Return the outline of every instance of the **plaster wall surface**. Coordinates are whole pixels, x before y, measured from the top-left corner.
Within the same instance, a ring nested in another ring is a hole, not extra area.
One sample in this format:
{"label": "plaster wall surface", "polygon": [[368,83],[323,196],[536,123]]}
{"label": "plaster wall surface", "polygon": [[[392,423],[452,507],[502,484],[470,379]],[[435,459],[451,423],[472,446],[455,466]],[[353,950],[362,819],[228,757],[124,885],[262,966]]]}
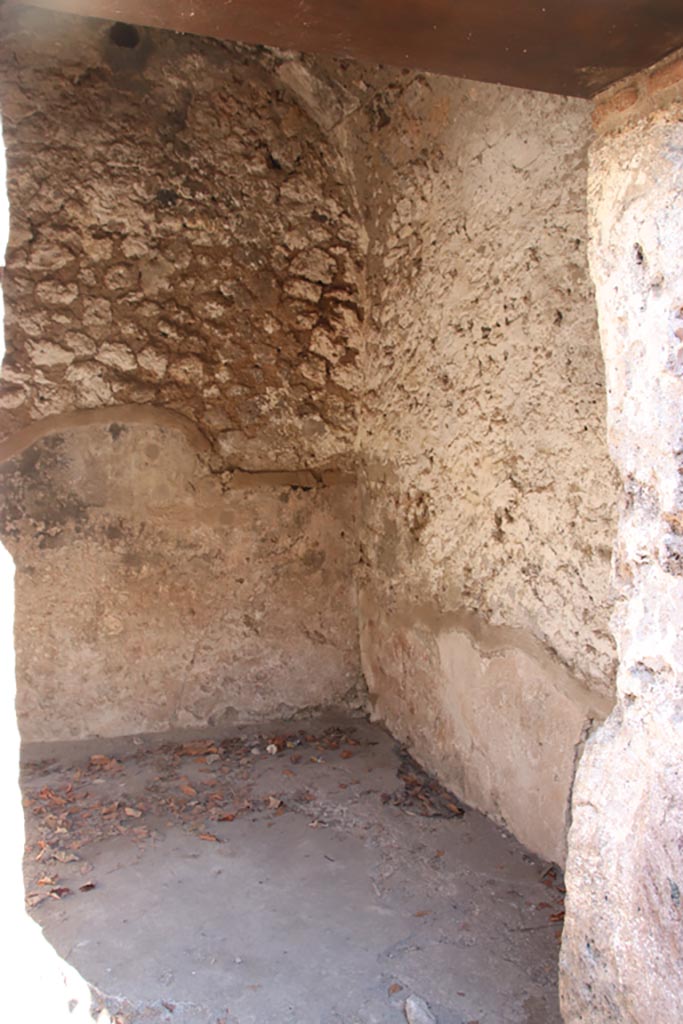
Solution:
{"label": "plaster wall surface", "polygon": [[135,47],[115,46],[108,23],[5,7],[1,16],[0,76],[11,217],[6,276],[7,342],[0,407],[3,467],[2,536],[16,557],[18,709],[25,739],[109,735],[296,712],[341,703],[360,683],[354,572],[356,562],[354,452],[364,238],[346,158],[277,72],[287,61],[255,49],[143,29]]}
{"label": "plaster wall surface", "polygon": [[[3,822],[3,841],[0,847],[0,869],[8,887],[3,902],[3,927],[12,940],[6,943],[3,955],[4,980],[3,991],[4,1013],[12,1020],[50,1021],[54,1024],[89,1024],[89,987],[75,970],[64,962],[44,937],[40,928],[26,913],[22,860],[25,849],[24,817],[19,782],[19,760],[20,738],[15,709],[16,685],[13,637],[14,585],[14,566],[10,553],[0,543],[0,643],[3,654],[0,672],[0,721],[2,725],[0,748],[0,810]],[[5,155],[0,142],[0,268],[4,269],[4,260],[8,226]],[[0,286],[0,354],[4,354],[4,307],[2,290]]]}
{"label": "plaster wall surface", "polygon": [[[147,31],[132,50],[114,46],[103,22],[6,11],[1,65],[13,219],[7,278],[9,347],[0,399],[8,496],[4,527],[19,561],[19,677],[32,680],[20,700],[24,725],[36,737],[56,734],[38,712],[47,703],[62,716],[61,734],[73,735],[72,710],[57,708],[64,685],[83,710],[82,733],[146,730],[252,714],[280,714],[352,696],[360,675],[354,579],[358,582],[362,663],[375,713],[441,778],[543,855],[561,860],[573,768],[585,737],[611,707],[614,652],[608,631],[609,567],[617,483],[604,449],[602,367],[586,261],[585,156],[588,104],[507,89]],[[69,514],[52,524],[43,497],[54,488]],[[36,644],[42,607],[51,608],[49,652]],[[104,419],[70,420],[100,410]],[[75,595],[69,610],[59,592]]]}
{"label": "plaster wall surface", "polygon": [[604,97],[597,111],[601,132],[592,150],[589,198],[592,233],[592,268],[596,285],[607,376],[609,444],[622,479],[623,497],[614,559],[618,595],[614,623],[620,653],[617,708],[587,746],[576,780],[567,876],[568,900],[562,955],[562,1003],[566,1023],[641,1024],[647,1020],[673,1024],[683,1018],[683,942],[681,894],[683,887],[681,784],[683,769],[683,702],[682,565],[683,497],[681,490],[681,415],[683,407],[683,123],[683,54],[678,55],[623,87],[632,102],[614,104],[618,91]]}
{"label": "plaster wall surface", "polygon": [[603,368],[586,253],[586,162],[590,107],[578,101],[428,76],[410,76],[385,86],[375,103],[370,160],[362,156],[365,214],[369,227],[368,310],[359,434],[361,505],[361,651],[374,712],[471,802],[508,824],[525,842],[548,857],[563,859],[568,796],[582,739],[611,707],[616,656],[609,631],[611,545],[615,528],[617,483],[605,445]]}
{"label": "plaster wall surface", "polygon": [[233,474],[221,483],[206,468],[207,450],[171,416],[145,415],[135,407],[125,407],[117,420],[73,417],[4,463],[0,478],[5,497],[2,532],[17,565],[17,666],[22,683],[18,696],[18,712],[24,740],[158,732],[178,726],[217,724],[352,702],[359,682],[353,566],[355,558],[355,482],[340,474]]}

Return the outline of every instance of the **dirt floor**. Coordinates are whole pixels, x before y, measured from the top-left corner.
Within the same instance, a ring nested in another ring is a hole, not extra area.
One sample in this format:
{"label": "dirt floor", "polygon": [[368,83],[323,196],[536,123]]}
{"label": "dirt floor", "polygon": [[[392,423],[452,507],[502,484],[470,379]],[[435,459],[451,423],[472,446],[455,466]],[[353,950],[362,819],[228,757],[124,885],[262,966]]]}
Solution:
{"label": "dirt floor", "polygon": [[439,1024],[556,1024],[559,1020],[556,973],[563,904],[562,882],[557,869],[536,860],[508,834],[460,803],[420,770],[385,731],[360,719],[274,724],[216,735],[64,745],[29,749],[23,776],[27,828],[26,879],[28,905],[50,941],[93,987],[93,1016],[105,1007],[120,1024],[392,1024],[435,1021]]}

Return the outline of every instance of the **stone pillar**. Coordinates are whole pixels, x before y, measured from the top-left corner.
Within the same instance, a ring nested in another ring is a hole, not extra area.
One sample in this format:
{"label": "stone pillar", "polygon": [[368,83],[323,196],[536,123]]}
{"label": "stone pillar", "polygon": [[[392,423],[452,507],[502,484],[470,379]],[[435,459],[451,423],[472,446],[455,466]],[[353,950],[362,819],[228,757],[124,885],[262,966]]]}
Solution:
{"label": "stone pillar", "polygon": [[607,379],[609,444],[623,483],[622,509],[614,560],[616,603],[613,626],[619,649],[618,704],[609,719],[588,744],[576,778],[567,872],[567,914],[561,961],[561,1004],[566,1024],[679,1024],[683,1016],[683,59],[680,54],[602,96],[594,112],[598,136],[593,146],[589,183],[591,253]]}

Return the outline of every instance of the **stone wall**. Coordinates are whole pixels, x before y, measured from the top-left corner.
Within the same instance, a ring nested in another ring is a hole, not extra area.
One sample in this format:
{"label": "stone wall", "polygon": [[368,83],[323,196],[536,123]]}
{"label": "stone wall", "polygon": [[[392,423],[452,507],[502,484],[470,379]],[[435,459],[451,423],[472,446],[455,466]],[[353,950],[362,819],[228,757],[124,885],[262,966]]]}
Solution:
{"label": "stone wall", "polygon": [[[0,644],[3,654],[0,670],[0,719],[2,731],[0,746],[0,805],[3,821],[3,841],[0,845],[0,869],[8,889],[3,900],[3,928],[10,937],[4,957],[3,1003],[9,1020],[49,1021],[53,1024],[88,1024],[91,1020],[89,990],[85,981],[61,959],[26,911],[22,864],[25,847],[24,819],[19,781],[20,738],[15,711],[16,688],[13,640],[14,584],[14,566],[9,552],[0,543]],[[4,148],[0,142],[0,272],[3,268],[8,229],[8,207],[6,189]],[[0,355],[4,355],[4,302],[0,286]]]}
{"label": "stone wall", "polygon": [[552,859],[563,859],[568,796],[580,743],[611,706],[615,655],[609,631],[609,576],[617,484],[605,446],[603,369],[586,250],[586,152],[590,131],[590,106],[580,101],[412,74],[383,89],[374,104],[383,116],[371,133],[373,160],[363,158],[366,214],[370,232],[368,307],[359,443],[361,467],[361,652],[375,714],[465,798],[506,824],[529,845]]}
{"label": "stone wall", "polygon": [[603,1024],[675,1024],[683,1018],[683,815],[681,797],[683,774],[683,633],[680,622],[683,605],[683,515],[681,426],[683,415],[683,52],[601,96],[596,105],[597,139],[592,149],[589,197],[592,242],[591,265],[596,286],[607,375],[609,446],[622,478],[623,498],[615,555],[617,602],[614,623],[620,654],[616,709],[589,744],[577,775],[567,874],[567,914],[562,953],[562,1004],[566,1024],[599,1021]]}
{"label": "stone wall", "polygon": [[341,704],[353,696],[358,682],[353,577],[355,554],[355,481],[338,473],[234,473],[221,481],[206,468],[208,447],[197,430],[175,415],[128,405],[112,421],[110,409],[78,414],[50,423],[50,431],[5,461],[0,476],[4,497],[2,532],[15,558],[18,617],[16,648],[20,679],[18,711],[25,739],[129,734],[247,719],[287,716],[303,708]]}
{"label": "stone wall", "polygon": [[616,483],[604,446],[603,372],[586,261],[585,157],[589,105],[501,88],[147,31],[126,47],[104,23],[26,12],[6,14],[1,67],[13,221],[8,263],[8,353],[1,405],[6,457],[4,531],[18,558],[20,703],[25,729],[38,736],[73,734],[72,709],[59,710],[60,694],[70,692],[79,709],[78,729],[112,733],[290,711],[349,699],[359,680],[359,645],[374,712],[446,782],[549,858],[563,859],[568,796],[581,743],[611,707],[614,652],[608,629],[610,560]]}
{"label": "stone wall", "polygon": [[0,70],[12,224],[6,271],[7,339],[2,431],[6,435],[35,418],[79,408],[118,404],[160,404],[189,416],[214,443],[217,465],[268,468],[337,463],[349,454],[355,431],[356,366],[361,308],[362,236],[348,172],[332,138],[311,118],[259,51],[166,32],[144,31],[134,49],[113,44],[107,23],[26,10],[5,12]]}
{"label": "stone wall", "polygon": [[6,275],[7,333],[0,421],[4,447],[2,530],[17,563],[18,706],[23,735],[32,739],[148,731],[257,715],[264,717],[341,703],[360,683],[355,590],[355,490],[353,470],[364,241],[347,160],[286,83],[290,61],[259,50],[155,31],[113,33],[108,23],[17,9],[3,11],[0,75],[11,219]]}

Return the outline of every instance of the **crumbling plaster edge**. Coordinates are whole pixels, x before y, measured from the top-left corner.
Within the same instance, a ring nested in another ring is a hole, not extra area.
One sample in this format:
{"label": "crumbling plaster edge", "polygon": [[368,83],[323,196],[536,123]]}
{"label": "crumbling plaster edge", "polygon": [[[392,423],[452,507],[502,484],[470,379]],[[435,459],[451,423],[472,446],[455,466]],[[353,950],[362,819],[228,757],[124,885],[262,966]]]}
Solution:
{"label": "crumbling plaster edge", "polygon": [[435,603],[424,602],[420,604],[404,604],[391,613],[390,619],[398,626],[421,630],[437,641],[441,635],[452,634],[459,635],[465,638],[484,664],[512,653],[522,653],[550,672],[556,673],[561,672],[563,677],[563,693],[568,699],[588,704],[598,720],[605,720],[613,709],[616,697],[612,700],[592,689],[543,643],[527,631],[517,627],[491,624],[480,616],[464,607],[444,611]]}
{"label": "crumbling plaster edge", "polygon": [[210,440],[187,417],[170,409],[146,405],[116,405],[59,413],[36,420],[12,435],[0,444],[0,463],[10,460],[48,435],[74,429],[115,424],[166,427],[181,431],[192,446],[200,451],[211,450]]}
{"label": "crumbling plaster edge", "polygon": [[[367,687],[368,700],[367,711],[371,721],[382,724],[422,763],[457,792],[458,781],[448,764],[449,751],[435,746],[425,735],[425,723],[416,723],[416,732],[404,721],[405,729],[385,704],[382,684],[373,667],[373,652],[368,648],[366,632],[380,619],[393,630],[409,632],[420,637],[441,657],[442,642],[462,639],[478,658],[484,679],[492,661],[522,656],[535,664],[559,697],[576,710],[574,726],[567,735],[570,739],[565,760],[565,790],[562,807],[557,816],[557,829],[553,838],[535,831],[533,825],[525,827],[514,807],[507,808],[496,793],[495,782],[489,795],[477,787],[457,794],[472,807],[488,816],[500,826],[515,835],[539,856],[562,867],[566,864],[568,835],[571,824],[575,782],[585,748],[614,712],[614,700],[589,688],[557,657],[532,635],[518,628],[491,625],[467,609],[441,610],[434,604],[403,604],[395,612],[387,612],[376,605],[374,615],[365,607],[361,588],[358,605],[362,623],[360,642],[361,668]],[[450,755],[466,764],[469,755],[467,751],[450,748]],[[437,708],[436,721],[441,717]]]}
{"label": "crumbling plaster edge", "polygon": [[[0,465],[17,456],[47,436],[68,431],[100,426],[121,425],[159,427],[181,432],[191,447],[201,456],[209,456],[213,450],[211,442],[201,430],[183,414],[165,407],[133,404],[105,406],[56,414],[36,420],[0,443]],[[353,485],[357,481],[354,473],[336,469],[312,467],[298,470],[276,469],[251,469],[241,466],[229,466],[223,471],[230,476],[230,489],[276,488],[281,487],[311,489],[322,486]]]}

